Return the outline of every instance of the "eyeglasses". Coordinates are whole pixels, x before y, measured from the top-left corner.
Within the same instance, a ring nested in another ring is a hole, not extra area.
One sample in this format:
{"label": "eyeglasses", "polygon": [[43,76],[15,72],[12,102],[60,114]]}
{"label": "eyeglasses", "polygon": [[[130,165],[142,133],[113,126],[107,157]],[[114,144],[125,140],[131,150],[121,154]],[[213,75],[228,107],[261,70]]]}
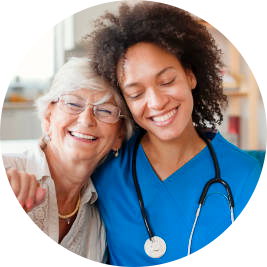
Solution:
{"label": "eyeglasses", "polygon": [[99,104],[95,105],[88,103],[82,98],[81,97],[69,94],[65,94],[67,95],[62,95],[53,103],[58,102],[61,110],[69,114],[71,114],[76,115],[81,113],[85,110],[87,106],[91,106],[92,107],[94,116],[100,121],[107,123],[115,123],[125,116],[126,115],[121,115],[121,111],[120,108],[112,104],[108,103]]}

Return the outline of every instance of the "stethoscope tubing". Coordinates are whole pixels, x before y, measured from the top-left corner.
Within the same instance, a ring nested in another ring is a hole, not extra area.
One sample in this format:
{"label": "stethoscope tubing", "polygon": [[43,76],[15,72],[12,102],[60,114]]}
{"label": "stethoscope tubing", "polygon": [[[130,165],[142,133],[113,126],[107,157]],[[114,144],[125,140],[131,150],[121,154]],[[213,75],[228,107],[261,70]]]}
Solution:
{"label": "stethoscope tubing", "polygon": [[144,205],[143,199],[139,183],[138,182],[136,170],[136,156],[138,147],[142,138],[145,133],[146,132],[142,132],[137,138],[133,153],[132,166],[132,174],[135,186],[136,191],[138,196],[138,200],[144,223],[150,238],[151,239],[154,235],[151,227],[150,226],[145,210]]}
{"label": "stethoscope tubing", "polygon": [[[223,185],[227,191],[230,211],[231,211],[231,221],[234,222],[234,212],[233,214],[234,203],[233,196],[230,187],[227,182],[221,179],[220,170],[216,154],[210,142],[203,133],[197,130],[198,134],[207,145],[214,165],[215,173],[215,177],[207,182],[204,187],[199,200],[199,206],[197,210],[196,215],[190,236],[189,240],[188,249],[188,256],[191,251],[191,245],[194,232],[200,213],[202,207],[204,203],[210,186],[215,183],[219,183]],[[143,129],[137,137],[134,148],[132,162],[132,174],[134,182],[140,208],[144,223],[150,239],[151,241],[154,235],[146,214],[144,203],[139,183],[137,178],[136,165],[136,157],[138,148],[142,138],[144,136],[145,132]]]}
{"label": "stethoscope tubing", "polygon": [[234,201],[232,193],[230,187],[227,182],[222,179],[221,178],[220,170],[218,160],[215,152],[210,142],[201,131],[197,130],[197,131],[199,135],[206,144],[210,152],[213,162],[215,170],[215,178],[212,179],[207,182],[204,187],[201,195],[199,200],[199,204],[203,205],[209,188],[212,184],[217,183],[221,183],[225,188],[227,192],[228,196],[229,203],[232,208],[234,207]]}

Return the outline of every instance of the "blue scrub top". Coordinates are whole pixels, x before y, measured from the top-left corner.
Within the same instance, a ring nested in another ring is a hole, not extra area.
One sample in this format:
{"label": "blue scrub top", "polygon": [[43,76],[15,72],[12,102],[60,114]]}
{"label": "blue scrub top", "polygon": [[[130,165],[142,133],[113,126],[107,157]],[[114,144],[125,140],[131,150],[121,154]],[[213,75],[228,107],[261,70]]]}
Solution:
{"label": "blue scrub top", "polygon": [[[149,257],[144,250],[144,244],[149,237],[142,217],[132,176],[132,158],[136,135],[121,147],[119,158],[114,158],[111,154],[104,164],[97,169],[92,177],[98,193],[98,204],[107,232],[107,242],[110,255],[110,264],[124,266],[144,266],[160,264],[179,259],[187,255],[188,242],[194,221],[200,195],[206,182],[215,177],[215,169],[207,146],[201,152],[162,182],[157,176],[149,162],[140,143],[137,152],[137,160],[136,165],[137,175],[141,190],[148,219],[154,234],[164,239],[167,247],[166,253],[160,258],[154,259]],[[218,132],[211,142],[216,153],[221,171],[221,178],[229,184],[233,194],[235,204],[234,211],[235,218],[239,215],[247,203],[254,190],[260,176],[261,170],[260,164],[253,158],[225,140]],[[197,223],[192,242],[191,253],[200,249],[218,237],[231,223],[231,219],[226,190],[221,184],[213,184],[210,188]]]}

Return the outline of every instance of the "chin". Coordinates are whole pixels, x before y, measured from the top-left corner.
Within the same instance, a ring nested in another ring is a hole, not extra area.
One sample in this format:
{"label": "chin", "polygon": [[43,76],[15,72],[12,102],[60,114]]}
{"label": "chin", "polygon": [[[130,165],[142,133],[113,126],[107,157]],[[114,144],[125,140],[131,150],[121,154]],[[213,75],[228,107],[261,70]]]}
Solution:
{"label": "chin", "polygon": [[68,153],[69,157],[70,158],[75,161],[79,161],[79,160],[83,161],[84,160],[88,160],[92,158],[95,158],[95,155],[93,156],[89,154],[88,155],[88,151],[83,153],[81,151],[77,152],[78,151],[71,151],[71,149]]}
{"label": "chin", "polygon": [[176,129],[159,129],[152,131],[154,130],[149,130],[154,136],[163,141],[170,141],[179,138],[182,134],[182,129],[177,129],[177,127],[174,128]]}
{"label": "chin", "polygon": [[175,140],[179,138],[179,136],[175,135],[176,136],[170,135],[168,136],[163,136],[162,138],[158,138],[163,141],[164,141],[168,142],[166,141],[171,141]]}

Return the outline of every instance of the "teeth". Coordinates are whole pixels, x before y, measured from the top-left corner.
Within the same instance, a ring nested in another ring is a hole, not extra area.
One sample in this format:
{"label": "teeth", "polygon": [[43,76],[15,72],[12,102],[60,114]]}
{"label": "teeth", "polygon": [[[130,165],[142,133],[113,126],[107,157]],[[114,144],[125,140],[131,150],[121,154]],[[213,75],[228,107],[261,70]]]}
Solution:
{"label": "teeth", "polygon": [[70,132],[72,136],[74,136],[80,138],[91,140],[96,140],[97,138],[93,136],[85,135],[80,133],[74,132]]}
{"label": "teeth", "polygon": [[162,116],[154,117],[153,116],[152,120],[158,122],[162,122],[168,120],[170,118],[176,113],[176,109],[173,110]]}

